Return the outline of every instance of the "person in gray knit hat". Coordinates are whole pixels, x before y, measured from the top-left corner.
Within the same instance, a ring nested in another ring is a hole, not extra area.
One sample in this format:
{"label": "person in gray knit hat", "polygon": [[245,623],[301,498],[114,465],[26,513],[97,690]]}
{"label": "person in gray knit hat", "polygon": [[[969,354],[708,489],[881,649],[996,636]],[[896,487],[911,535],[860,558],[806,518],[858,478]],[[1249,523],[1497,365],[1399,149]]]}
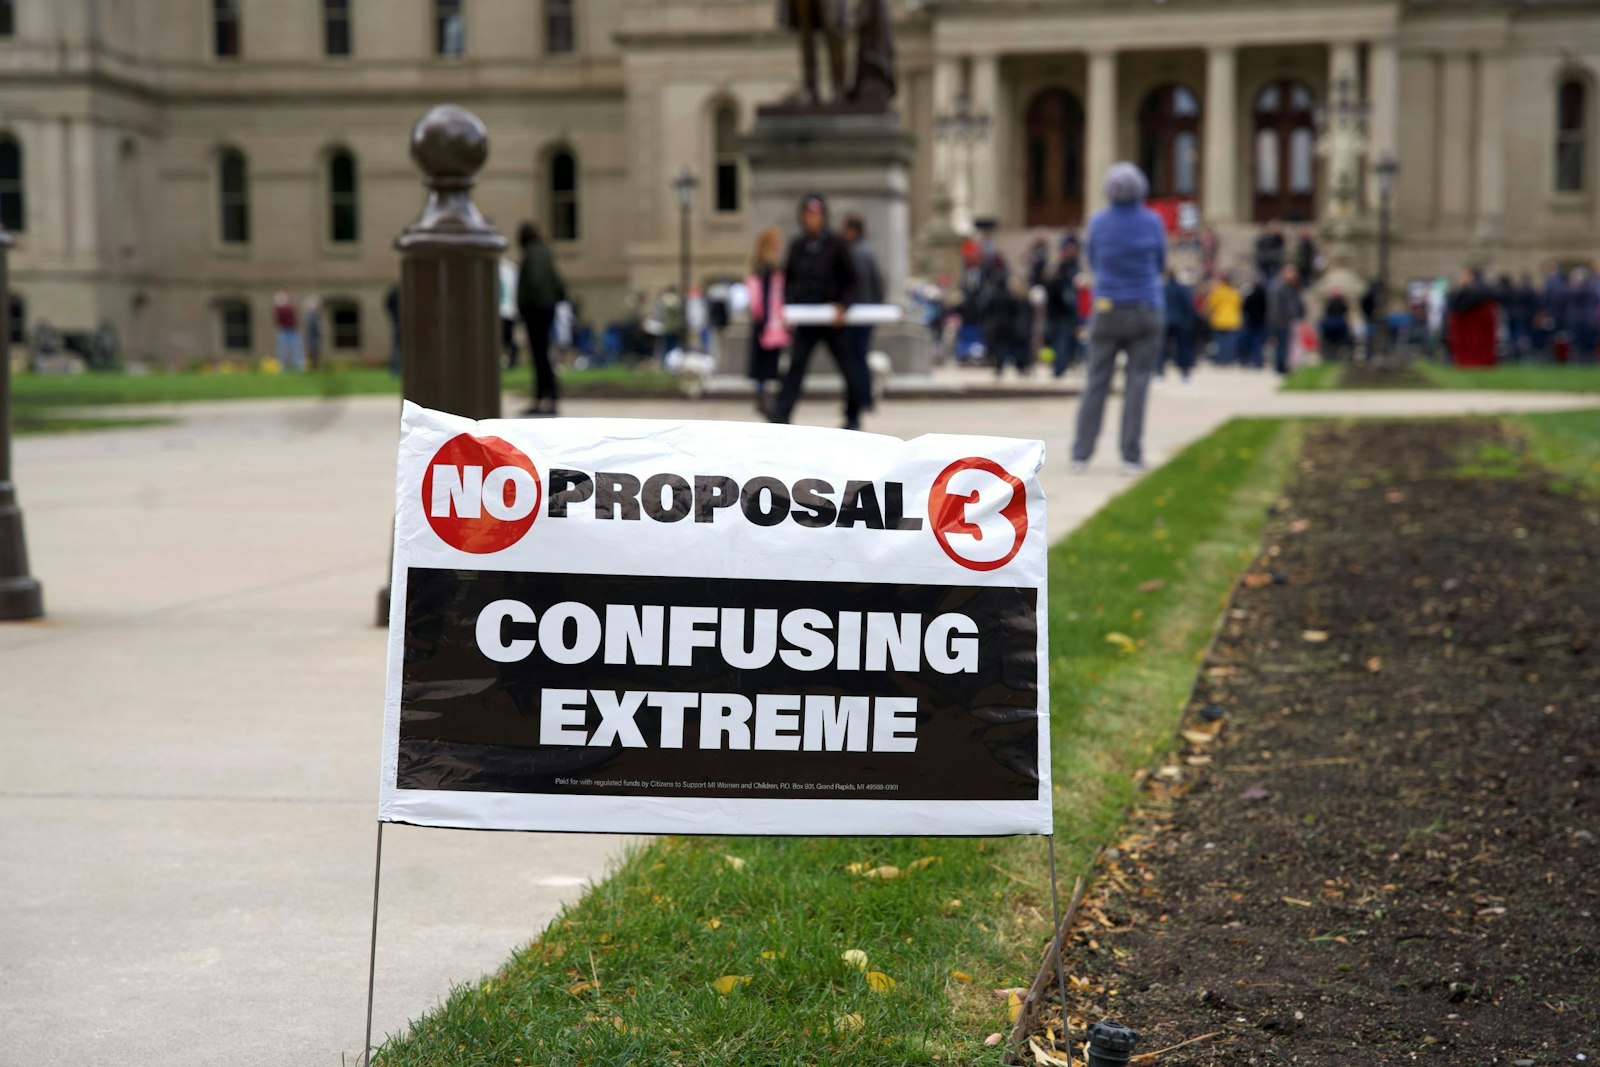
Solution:
{"label": "person in gray knit hat", "polygon": [[1087,231],[1087,261],[1094,278],[1094,300],[1089,335],[1086,386],[1080,402],[1071,457],[1072,470],[1084,470],[1095,449],[1119,351],[1127,355],[1120,443],[1124,471],[1135,473],[1145,469],[1142,448],[1143,424],[1149,384],[1157,368],[1164,334],[1162,275],[1166,269],[1167,239],[1161,219],[1143,203],[1150,187],[1144,173],[1131,162],[1118,162],[1108,169],[1104,189],[1111,206],[1095,215]]}

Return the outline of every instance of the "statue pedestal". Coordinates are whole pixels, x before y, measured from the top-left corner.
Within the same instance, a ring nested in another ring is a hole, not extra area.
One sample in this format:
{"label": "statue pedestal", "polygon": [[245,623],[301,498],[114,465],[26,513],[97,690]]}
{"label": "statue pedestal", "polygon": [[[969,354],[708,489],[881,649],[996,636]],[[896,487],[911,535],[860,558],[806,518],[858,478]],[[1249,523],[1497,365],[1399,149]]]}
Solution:
{"label": "statue pedestal", "polygon": [[[872,349],[888,354],[896,376],[924,377],[931,371],[933,351],[930,335],[906,300],[905,284],[909,271],[912,240],[909,203],[910,169],[914,156],[914,140],[893,113],[867,110],[776,107],[761,110],[753,127],[741,141],[749,172],[746,218],[750,245],[761,228],[776,226],[790,239],[798,230],[798,205],[804,196],[815,193],[827,199],[830,226],[837,228],[848,212],[861,215],[883,277],[886,300],[907,310],[903,322],[875,327]],[[748,322],[736,322],[727,329],[716,358],[719,374],[744,374],[748,355]],[[837,377],[831,358],[814,352],[807,378]]]}

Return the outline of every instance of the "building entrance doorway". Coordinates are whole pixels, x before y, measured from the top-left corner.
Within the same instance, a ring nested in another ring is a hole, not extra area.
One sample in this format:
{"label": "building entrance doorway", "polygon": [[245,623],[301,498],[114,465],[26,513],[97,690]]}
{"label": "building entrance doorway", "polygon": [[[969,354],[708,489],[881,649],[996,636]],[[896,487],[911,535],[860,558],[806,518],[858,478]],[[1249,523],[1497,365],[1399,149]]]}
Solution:
{"label": "building entrance doorway", "polygon": [[1066,89],[1055,87],[1039,91],[1029,104],[1025,116],[1025,139],[1026,225],[1031,226],[1056,227],[1077,227],[1083,222],[1083,154],[1084,110],[1078,98]]}

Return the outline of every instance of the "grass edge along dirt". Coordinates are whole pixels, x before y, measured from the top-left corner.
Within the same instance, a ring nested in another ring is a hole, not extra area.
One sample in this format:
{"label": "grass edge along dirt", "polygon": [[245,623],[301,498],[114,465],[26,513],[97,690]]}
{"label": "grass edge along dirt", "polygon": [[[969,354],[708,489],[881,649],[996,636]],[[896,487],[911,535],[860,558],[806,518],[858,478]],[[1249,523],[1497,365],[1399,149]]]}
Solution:
{"label": "grass edge along dirt", "polygon": [[[982,1044],[986,1033],[1009,1031],[1009,1002],[994,989],[1028,985],[1048,937],[1050,904],[1042,839],[724,838],[658,838],[635,849],[491,977],[455,988],[443,1004],[385,1043],[374,1061],[384,1067],[506,1067],[577,1063],[797,1065],[997,1063],[1005,1050]],[[1116,830],[1136,792],[1134,772],[1167,744],[1230,585],[1258,543],[1265,515],[1298,450],[1299,425],[1271,420],[1235,420],[1127,490],[1050,551],[1050,603],[1054,799],[1065,889]]]}
{"label": "grass edge along dirt", "polygon": [[[1463,369],[1417,358],[1406,365],[1415,370],[1426,380],[1423,384],[1402,383],[1364,387],[1368,389],[1416,390],[1423,389],[1522,391],[1573,393],[1600,392],[1600,366],[1545,364],[1502,364],[1493,368]],[[1338,363],[1319,363],[1299,367],[1293,371],[1280,387],[1282,391],[1295,392],[1342,390],[1345,365]]]}

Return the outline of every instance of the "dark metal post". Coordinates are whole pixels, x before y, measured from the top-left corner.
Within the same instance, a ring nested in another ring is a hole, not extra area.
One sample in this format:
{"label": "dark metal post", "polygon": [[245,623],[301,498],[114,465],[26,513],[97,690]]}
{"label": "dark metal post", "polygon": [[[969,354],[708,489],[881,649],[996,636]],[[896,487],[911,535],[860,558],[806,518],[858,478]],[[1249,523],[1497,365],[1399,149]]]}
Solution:
{"label": "dark metal post", "polygon": [[1088,1067],[1126,1067],[1130,1060],[1139,1036],[1128,1027],[1115,1022],[1101,1021],[1090,1027],[1087,1060]]}
{"label": "dark metal post", "polygon": [[687,341],[687,305],[691,273],[690,224],[694,193],[699,179],[686,167],[672,183],[680,208],[680,239],[679,294],[685,321],[685,335],[681,343],[685,351],[690,350]]}
{"label": "dark metal post", "polygon": [[[411,153],[429,191],[421,215],[394,243],[401,256],[399,328],[402,354],[402,390],[405,398],[424,406],[475,419],[499,418],[502,404],[500,356],[498,261],[508,244],[478,210],[469,192],[488,155],[488,136],[484,124],[472,112],[454,105],[438,105],[421,118],[411,132]],[[389,588],[379,593],[378,624],[388,622]]]}
{"label": "dark metal post", "polygon": [[410,154],[424,174],[429,193],[421,217],[395,241],[402,259],[400,313],[403,395],[418,404],[471,418],[499,418],[502,406],[498,304],[498,261],[508,244],[481,215],[469,194],[488,153],[488,134],[483,124],[473,113],[451,104],[433,108],[413,128]]}
{"label": "dark metal post", "polygon": [[10,393],[10,307],[8,283],[8,254],[14,242],[9,234],[0,229],[0,620],[16,620],[40,617],[43,613],[41,584],[29,575],[22,514],[18,505],[11,470],[11,416]]}
{"label": "dark metal post", "polygon": [[1379,328],[1380,349],[1378,354],[1382,360],[1387,361],[1391,348],[1391,339],[1387,321],[1387,310],[1390,292],[1391,213],[1394,182],[1399,170],[1399,163],[1392,156],[1386,155],[1375,164],[1379,193],[1378,242],[1378,291],[1374,305],[1375,324],[1369,324],[1369,329]]}

